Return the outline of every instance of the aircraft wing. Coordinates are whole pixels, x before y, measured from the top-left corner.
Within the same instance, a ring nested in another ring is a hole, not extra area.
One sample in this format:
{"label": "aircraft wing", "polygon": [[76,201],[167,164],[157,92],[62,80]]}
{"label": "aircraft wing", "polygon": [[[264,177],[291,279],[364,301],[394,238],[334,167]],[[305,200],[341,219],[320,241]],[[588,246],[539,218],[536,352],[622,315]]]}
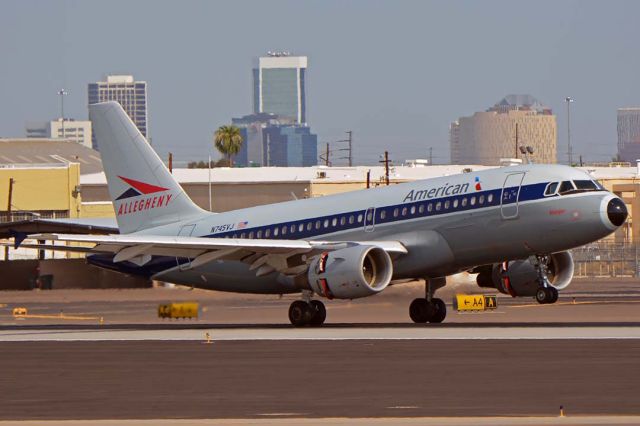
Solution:
{"label": "aircraft wing", "polygon": [[[305,271],[307,266],[306,259],[322,252],[335,250],[355,245],[366,245],[379,247],[391,254],[406,254],[408,249],[398,241],[336,241],[256,239],[206,238],[195,237],[140,235],[131,234],[125,235],[85,235],[63,234],[35,234],[28,236],[28,239],[86,244],[94,244],[85,252],[92,253],[107,253],[114,254],[114,263],[129,261],[141,266],[148,262],[152,256],[167,256],[191,259],[190,267],[194,268],[216,260],[238,260],[250,264],[250,269],[255,270],[258,276],[276,271],[289,275],[296,275]],[[70,246],[31,244],[22,244],[21,247],[42,249],[79,251],[77,246]]]}

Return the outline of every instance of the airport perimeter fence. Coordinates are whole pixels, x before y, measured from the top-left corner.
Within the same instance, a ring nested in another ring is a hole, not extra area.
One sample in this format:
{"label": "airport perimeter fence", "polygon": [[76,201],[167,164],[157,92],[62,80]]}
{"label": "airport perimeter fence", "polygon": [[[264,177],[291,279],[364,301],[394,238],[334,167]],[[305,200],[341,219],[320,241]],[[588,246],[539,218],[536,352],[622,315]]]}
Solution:
{"label": "airport perimeter fence", "polygon": [[600,241],[572,250],[575,266],[574,277],[640,277],[640,269],[638,264],[640,259],[640,245],[626,242]]}

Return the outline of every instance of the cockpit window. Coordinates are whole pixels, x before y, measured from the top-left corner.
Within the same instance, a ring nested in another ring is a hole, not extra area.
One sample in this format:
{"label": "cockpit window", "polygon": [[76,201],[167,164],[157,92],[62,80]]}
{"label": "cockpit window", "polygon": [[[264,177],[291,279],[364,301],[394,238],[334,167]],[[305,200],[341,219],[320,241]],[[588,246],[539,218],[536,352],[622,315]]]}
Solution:
{"label": "cockpit window", "polygon": [[559,191],[561,195],[569,193],[575,190],[575,189],[571,181],[564,181],[560,184]]}
{"label": "cockpit window", "polygon": [[553,195],[555,194],[558,187],[558,182],[552,182],[547,185],[544,195],[547,196]]}
{"label": "cockpit window", "polygon": [[574,183],[578,191],[595,191],[599,190],[599,189],[595,182],[591,180],[575,180]]}

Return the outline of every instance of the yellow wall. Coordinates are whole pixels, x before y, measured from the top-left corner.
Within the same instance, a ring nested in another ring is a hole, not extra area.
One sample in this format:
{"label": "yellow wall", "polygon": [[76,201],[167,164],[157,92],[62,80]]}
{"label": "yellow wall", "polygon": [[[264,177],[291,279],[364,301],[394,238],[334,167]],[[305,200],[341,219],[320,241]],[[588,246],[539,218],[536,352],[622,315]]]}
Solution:
{"label": "yellow wall", "polygon": [[6,212],[8,203],[9,181],[13,177],[12,212],[27,211],[31,212],[54,211],[62,211],[67,212],[70,218],[77,218],[114,217],[112,202],[96,203],[82,203],[81,193],[77,193],[76,189],[80,183],[80,165],[76,163],[71,163],[64,167],[0,168],[0,212]]}
{"label": "yellow wall", "polygon": [[82,203],[80,207],[80,218],[93,218],[114,217],[115,215],[112,202],[108,201],[109,202],[102,202]]}
{"label": "yellow wall", "polygon": [[69,217],[78,217],[80,198],[74,191],[79,184],[80,176],[79,164],[73,162],[66,167],[34,168],[0,168],[0,212],[7,212],[9,186],[10,178],[14,179],[12,198],[12,211],[20,211],[64,210],[69,212]]}

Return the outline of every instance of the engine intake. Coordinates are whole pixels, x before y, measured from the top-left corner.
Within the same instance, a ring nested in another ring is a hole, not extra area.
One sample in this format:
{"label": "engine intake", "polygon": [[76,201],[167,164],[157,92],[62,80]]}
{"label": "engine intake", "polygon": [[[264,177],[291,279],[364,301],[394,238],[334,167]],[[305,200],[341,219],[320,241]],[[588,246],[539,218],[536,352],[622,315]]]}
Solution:
{"label": "engine intake", "polygon": [[[479,273],[476,279],[477,283],[480,287],[484,287],[495,288],[502,293],[511,295],[515,297],[530,296],[535,296],[536,292],[539,287],[537,271],[531,261],[527,260],[508,261],[507,264],[502,264],[486,265],[476,268]],[[570,252],[562,252],[549,255],[549,262],[547,266],[548,272],[547,276],[551,285],[559,290],[567,288],[570,284],[572,280],[574,272],[574,264],[572,256]]]}
{"label": "engine intake", "polygon": [[311,289],[316,293],[330,299],[352,299],[364,297],[379,293],[387,287],[392,277],[393,267],[391,259],[387,252],[380,247],[372,246],[354,246],[343,249],[326,252],[312,259],[308,273],[308,279]]}

